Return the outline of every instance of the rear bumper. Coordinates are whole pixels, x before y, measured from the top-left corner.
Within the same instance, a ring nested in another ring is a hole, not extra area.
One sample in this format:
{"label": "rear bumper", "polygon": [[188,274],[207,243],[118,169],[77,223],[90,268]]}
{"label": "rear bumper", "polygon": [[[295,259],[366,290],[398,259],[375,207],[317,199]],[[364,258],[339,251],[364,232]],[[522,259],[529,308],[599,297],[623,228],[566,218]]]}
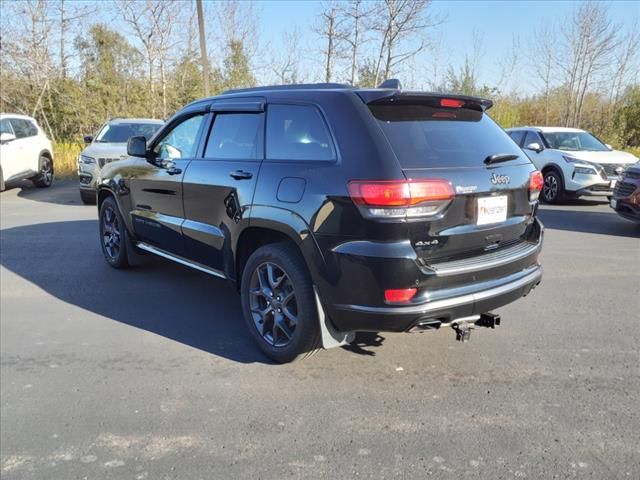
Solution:
{"label": "rear bumper", "polygon": [[524,270],[499,279],[484,282],[471,286],[454,288],[436,292],[438,300],[430,301],[415,305],[392,307],[374,307],[359,305],[334,305],[339,317],[340,328],[345,330],[364,331],[392,331],[396,332],[407,331],[417,324],[429,319],[437,319],[448,322],[455,319],[483,313],[510,303],[527,294],[540,283],[542,276],[542,267],[536,264]]}

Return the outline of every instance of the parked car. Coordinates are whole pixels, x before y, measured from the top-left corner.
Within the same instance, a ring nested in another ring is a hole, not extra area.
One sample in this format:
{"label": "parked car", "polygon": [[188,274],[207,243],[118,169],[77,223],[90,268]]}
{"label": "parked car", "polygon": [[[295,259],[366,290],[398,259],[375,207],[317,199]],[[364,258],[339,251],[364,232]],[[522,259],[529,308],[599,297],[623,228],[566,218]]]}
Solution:
{"label": "parked car", "polygon": [[613,197],[610,202],[610,206],[622,217],[636,222],[640,222],[640,162],[627,168],[622,172],[613,192]]}
{"label": "parked car", "polygon": [[53,149],[50,141],[35,119],[24,115],[0,113],[0,191],[5,190],[5,184],[24,179],[30,179],[36,187],[48,187],[52,184],[54,176]]}
{"label": "parked car", "polygon": [[557,127],[520,127],[506,130],[513,139],[525,152],[534,164],[544,174],[544,187],[540,198],[547,203],[559,203],[565,198],[587,196],[611,196],[619,173],[627,166],[639,160],[629,153],[614,150],[590,133],[580,129]]}
{"label": "parked car", "polygon": [[474,322],[495,325],[498,319],[490,311],[528,294],[541,280],[542,269],[537,259],[542,245],[542,227],[535,214],[543,177],[502,129],[485,114],[492,101],[473,97],[401,91],[396,80],[375,89],[359,89],[337,84],[300,85],[237,90],[191,103],[172,117],[151,141],[141,136],[129,138],[127,159],[103,167],[98,184],[100,244],[106,261],[116,269],[128,266],[142,250],[230,281],[240,291],[243,316],[250,332],[264,352],[276,361],[287,362],[318,349],[351,342],[356,331],[409,331],[454,326],[463,340]]}
{"label": "parked car", "polygon": [[126,147],[128,139],[133,136],[144,136],[150,139],[165,122],[154,119],[134,119],[116,118],[108,121],[100,128],[97,135],[84,137],[86,147],[80,154],[78,158],[78,173],[80,185],[80,194],[82,202],[86,204],[96,204],[96,181],[100,169],[106,164],[126,157]]}

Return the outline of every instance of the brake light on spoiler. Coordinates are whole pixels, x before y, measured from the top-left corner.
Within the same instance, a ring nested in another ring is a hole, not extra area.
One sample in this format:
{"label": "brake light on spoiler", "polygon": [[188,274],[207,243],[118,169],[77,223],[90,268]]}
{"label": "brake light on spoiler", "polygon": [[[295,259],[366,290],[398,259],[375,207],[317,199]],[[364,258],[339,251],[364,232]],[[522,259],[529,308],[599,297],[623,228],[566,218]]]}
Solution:
{"label": "brake light on spoiler", "polygon": [[355,204],[361,207],[368,216],[379,218],[394,218],[432,216],[438,213],[454,198],[455,194],[451,183],[447,180],[438,178],[430,179],[387,181],[362,181],[356,180],[348,182],[348,191]]}

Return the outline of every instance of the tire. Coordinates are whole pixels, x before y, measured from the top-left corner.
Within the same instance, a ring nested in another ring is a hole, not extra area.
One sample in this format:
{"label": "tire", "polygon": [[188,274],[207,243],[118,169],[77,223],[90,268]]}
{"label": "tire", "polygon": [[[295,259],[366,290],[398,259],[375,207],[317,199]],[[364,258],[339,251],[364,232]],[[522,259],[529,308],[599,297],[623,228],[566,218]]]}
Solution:
{"label": "tire", "polygon": [[320,348],[321,336],[312,281],[303,259],[294,246],[287,243],[277,243],[264,246],[256,250],[249,258],[242,273],[241,290],[241,299],[243,314],[247,327],[263,352],[270,358],[279,363],[291,362],[299,358],[310,356]]}
{"label": "tire", "polygon": [[129,265],[127,251],[129,246],[128,236],[126,232],[126,227],[115,201],[113,197],[107,197],[100,206],[99,217],[99,221],[100,243],[104,257],[108,264],[114,268],[118,269],[127,268]]}
{"label": "tire", "polygon": [[93,191],[80,190],[80,195],[82,203],[86,205],[95,205],[96,203],[96,193],[97,192]]}
{"label": "tire", "polygon": [[4,191],[5,189],[5,185],[3,173],[1,166],[0,169],[0,192]]}
{"label": "tire", "polygon": [[554,170],[549,170],[544,175],[544,179],[543,188],[541,194],[541,198],[545,203],[552,204],[556,204],[560,202],[564,196],[564,187],[561,175]]}
{"label": "tire", "polygon": [[53,182],[54,171],[53,168],[53,161],[49,157],[42,155],[39,160],[40,169],[38,174],[32,181],[35,186],[39,188],[45,188],[50,187]]}

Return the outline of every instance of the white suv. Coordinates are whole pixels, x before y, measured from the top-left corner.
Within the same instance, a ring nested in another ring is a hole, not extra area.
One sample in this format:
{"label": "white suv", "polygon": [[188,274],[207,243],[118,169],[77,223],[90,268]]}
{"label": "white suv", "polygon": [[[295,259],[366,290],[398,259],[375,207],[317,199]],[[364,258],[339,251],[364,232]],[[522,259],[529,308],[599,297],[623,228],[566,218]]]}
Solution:
{"label": "white suv", "polygon": [[557,203],[568,197],[593,196],[611,196],[618,176],[626,167],[638,161],[633,155],[619,151],[615,151],[588,132],[574,128],[554,127],[521,127],[506,130],[515,142],[519,145],[534,164],[544,174],[544,184],[540,199],[548,203]]}
{"label": "white suv", "polygon": [[54,171],[52,146],[50,141],[34,119],[30,117],[16,114],[0,114],[0,190],[4,190],[6,183],[23,179],[29,179],[38,187],[49,187],[53,180]]}

